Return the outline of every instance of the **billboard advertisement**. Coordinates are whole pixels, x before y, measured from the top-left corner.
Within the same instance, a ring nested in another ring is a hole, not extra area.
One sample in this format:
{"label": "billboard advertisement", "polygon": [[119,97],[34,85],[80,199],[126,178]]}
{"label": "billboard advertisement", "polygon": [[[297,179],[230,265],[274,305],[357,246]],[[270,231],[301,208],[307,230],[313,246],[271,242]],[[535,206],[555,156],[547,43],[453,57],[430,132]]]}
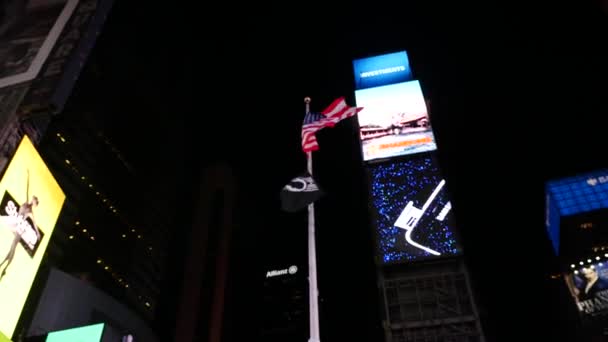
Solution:
{"label": "billboard advertisement", "polygon": [[7,0],[0,3],[0,11],[2,18],[0,25],[0,88],[31,80],[37,76],[77,5],[78,0]]}
{"label": "billboard advertisement", "polygon": [[354,91],[357,105],[366,109],[357,115],[360,129],[360,136],[364,162],[368,161],[431,151],[437,148],[425,101],[419,81],[411,81]]}
{"label": "billboard advertisement", "polygon": [[608,326],[608,263],[606,260],[607,253],[602,257],[587,260],[593,262],[581,262],[582,265],[578,264],[564,275],[564,279],[580,315],[584,327],[586,331],[592,334],[599,333],[603,334],[604,328]]}
{"label": "billboard advertisement", "polygon": [[461,247],[457,236],[445,179],[442,177],[437,160],[431,154],[405,160],[375,165],[369,169],[371,181],[371,196],[372,224],[377,234],[378,254],[383,264],[405,262],[456,255],[461,253]]}
{"label": "billboard advertisement", "polygon": [[12,336],[46,248],[65,200],[65,195],[31,142],[27,136],[22,139],[0,182],[0,304],[2,308],[0,315],[0,332],[9,337]]}
{"label": "billboard advertisement", "polygon": [[353,65],[355,80],[355,88],[356,90],[381,86],[409,81],[413,79],[408,56],[405,51],[398,52],[354,60]]}
{"label": "billboard advertisement", "polygon": [[46,342],[99,342],[101,341],[104,329],[104,323],[97,324],[74,328],[59,331],[49,332],[45,341]]}

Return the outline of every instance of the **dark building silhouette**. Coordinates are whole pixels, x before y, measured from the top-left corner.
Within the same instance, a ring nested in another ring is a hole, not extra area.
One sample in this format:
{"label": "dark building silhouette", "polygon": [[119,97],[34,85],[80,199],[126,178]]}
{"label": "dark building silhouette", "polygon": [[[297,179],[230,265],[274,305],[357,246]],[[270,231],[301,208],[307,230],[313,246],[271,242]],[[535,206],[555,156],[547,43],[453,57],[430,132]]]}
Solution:
{"label": "dark building silhouette", "polygon": [[66,194],[66,201],[53,238],[48,249],[48,262],[73,274],[78,274],[83,280],[91,282],[116,298],[127,303],[152,323],[160,295],[172,222],[171,212],[167,208],[167,199],[156,193],[155,187],[142,182],[137,176],[136,172],[106,134],[99,118],[85,108],[68,107],[65,112],[55,118],[49,126],[45,137],[39,145],[40,152]]}
{"label": "dark building silhouette", "polygon": [[265,341],[307,341],[309,332],[308,323],[308,292],[307,269],[300,264],[283,264],[282,266],[270,268],[262,275],[263,279],[262,301],[259,305],[260,310],[259,325],[259,339]]}
{"label": "dark building silhouette", "polygon": [[222,163],[204,166],[199,177],[199,184],[193,185],[192,202],[184,208],[186,212],[192,212],[191,230],[182,237],[181,252],[183,271],[175,282],[179,283],[175,321],[174,341],[202,341],[217,342],[226,341],[228,318],[231,312],[226,308],[233,285],[231,274],[231,257],[233,245],[233,231],[239,224],[236,214],[238,209],[237,183],[230,167]]}

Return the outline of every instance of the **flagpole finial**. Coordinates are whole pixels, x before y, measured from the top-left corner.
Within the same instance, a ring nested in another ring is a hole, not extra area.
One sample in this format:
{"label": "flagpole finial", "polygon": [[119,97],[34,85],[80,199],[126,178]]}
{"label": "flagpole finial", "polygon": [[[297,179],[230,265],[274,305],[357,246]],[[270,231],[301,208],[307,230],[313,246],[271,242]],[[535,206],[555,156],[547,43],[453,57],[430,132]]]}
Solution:
{"label": "flagpole finial", "polygon": [[310,111],[310,106],[311,98],[307,96],[307,97],[304,98],[304,100],[306,107],[306,113],[309,113]]}

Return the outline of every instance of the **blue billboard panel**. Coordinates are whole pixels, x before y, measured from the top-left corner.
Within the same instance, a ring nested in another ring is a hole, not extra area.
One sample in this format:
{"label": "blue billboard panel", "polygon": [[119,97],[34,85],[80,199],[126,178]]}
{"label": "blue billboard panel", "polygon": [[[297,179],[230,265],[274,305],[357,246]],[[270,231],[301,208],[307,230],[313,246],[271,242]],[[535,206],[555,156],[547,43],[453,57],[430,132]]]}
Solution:
{"label": "blue billboard panel", "polygon": [[377,252],[383,264],[405,262],[456,255],[461,253],[461,247],[457,237],[445,180],[442,176],[436,159],[431,154],[418,158],[413,158],[397,162],[378,164],[370,168],[372,222],[377,234]]}
{"label": "blue billboard panel", "polygon": [[437,147],[421,86],[418,81],[406,82],[355,91],[356,105],[364,108],[357,116],[359,124],[362,153],[364,162],[376,159],[382,159],[435,150]]}
{"label": "blue billboard panel", "polygon": [[[604,169],[579,175],[548,181],[545,188],[546,195],[545,222],[547,232],[552,243],[556,255],[560,255],[563,251],[560,241],[567,241],[571,245],[578,241],[580,250],[593,241],[603,238],[589,228],[581,229],[580,224],[584,222],[595,222],[594,226],[599,226],[600,220],[598,216],[608,208],[608,170]],[[584,243],[579,240],[583,238],[590,241]],[[568,235],[568,239],[564,240],[564,234]],[[565,227],[568,231],[564,232]]]}
{"label": "blue billboard panel", "polygon": [[413,80],[412,72],[409,63],[408,54],[404,51],[391,53],[372,57],[354,60],[353,65],[355,80],[355,90],[381,86]]}

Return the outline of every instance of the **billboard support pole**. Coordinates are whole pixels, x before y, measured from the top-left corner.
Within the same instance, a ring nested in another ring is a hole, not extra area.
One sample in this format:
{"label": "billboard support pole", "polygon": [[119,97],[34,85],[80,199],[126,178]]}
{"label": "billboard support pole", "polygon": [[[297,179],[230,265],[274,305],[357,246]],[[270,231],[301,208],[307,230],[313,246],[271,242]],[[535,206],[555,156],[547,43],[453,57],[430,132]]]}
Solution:
{"label": "billboard support pole", "polygon": [[[309,315],[310,336],[308,342],[320,342],[319,316],[318,299],[317,279],[316,250],[315,227],[314,202],[308,205],[308,260],[309,282]],[[313,175],[312,152],[306,152],[307,162],[307,170],[311,177]],[[308,114],[310,110],[310,96],[304,99],[306,107],[306,114]]]}

